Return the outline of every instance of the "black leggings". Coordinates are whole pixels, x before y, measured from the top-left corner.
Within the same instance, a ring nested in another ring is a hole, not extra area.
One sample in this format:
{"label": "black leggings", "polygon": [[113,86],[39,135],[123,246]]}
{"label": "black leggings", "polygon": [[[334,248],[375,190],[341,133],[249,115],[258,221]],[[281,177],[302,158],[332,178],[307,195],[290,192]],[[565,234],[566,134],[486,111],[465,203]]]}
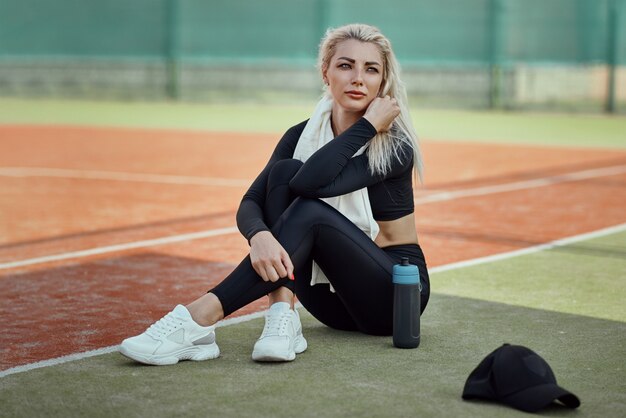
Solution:
{"label": "black leggings", "polygon": [[[272,168],[268,180],[264,211],[265,221],[273,234],[290,256],[294,267],[295,282],[283,277],[275,282],[265,282],[253,269],[249,255],[219,284],[211,290],[221,302],[225,316],[283,286],[290,288],[297,296],[302,305],[319,321],[330,327],[343,330],[355,330],[374,335],[392,335],[393,299],[392,268],[403,257],[409,257],[410,263],[418,266],[422,285],[421,300],[421,310],[425,310],[429,297],[429,279],[423,252],[417,244],[391,246],[381,249],[361,230],[333,207],[318,199],[311,199],[294,196],[288,186],[289,181],[298,170],[302,163],[293,159],[277,161]],[[310,285],[313,259],[322,269],[337,293],[332,293],[327,284]]]}

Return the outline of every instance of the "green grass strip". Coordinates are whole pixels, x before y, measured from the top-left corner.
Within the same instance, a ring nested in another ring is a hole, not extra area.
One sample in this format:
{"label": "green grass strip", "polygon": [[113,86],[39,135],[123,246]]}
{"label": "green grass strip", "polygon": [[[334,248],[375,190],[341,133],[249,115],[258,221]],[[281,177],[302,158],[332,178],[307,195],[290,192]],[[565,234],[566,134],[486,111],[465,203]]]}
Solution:
{"label": "green grass strip", "polygon": [[[66,416],[119,417],[218,416],[222,417],[417,416],[511,417],[528,415],[507,407],[487,402],[466,402],[461,400],[462,386],[471,370],[491,351],[505,342],[527,346],[540,354],[552,367],[560,385],[578,395],[583,403],[576,416],[620,416],[626,404],[626,386],[623,373],[623,362],[626,357],[626,318],[621,301],[626,300],[624,261],[626,254],[626,232],[547,251],[432,275],[433,296],[423,317],[422,345],[416,350],[393,349],[390,337],[375,337],[329,329],[307,314],[303,314],[304,331],[310,347],[293,362],[282,364],[256,364],[250,358],[251,349],[263,326],[260,319],[218,329],[218,338],[223,354],[219,359],[200,363],[186,362],[170,367],[149,367],[136,364],[115,353],[13,375],[0,379],[0,403],[5,417]],[[554,406],[545,411],[549,416],[571,416],[572,411]]]}
{"label": "green grass strip", "polygon": [[[101,101],[0,99],[0,124],[58,124],[131,127],[250,132],[270,132],[280,134],[289,127],[309,117],[314,107],[315,102],[285,105],[265,104],[230,104],[224,105],[191,103],[147,102],[109,102]],[[413,109],[412,116],[419,136],[428,140],[467,141],[528,144],[560,146],[626,148],[626,117],[572,114],[525,113],[453,110]]]}

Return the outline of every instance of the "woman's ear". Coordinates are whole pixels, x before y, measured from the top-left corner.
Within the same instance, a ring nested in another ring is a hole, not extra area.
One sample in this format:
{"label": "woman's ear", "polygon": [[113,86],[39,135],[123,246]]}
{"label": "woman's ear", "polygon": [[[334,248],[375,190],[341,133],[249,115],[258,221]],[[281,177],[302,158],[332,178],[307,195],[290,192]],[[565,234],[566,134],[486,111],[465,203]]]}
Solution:
{"label": "woman's ear", "polygon": [[323,82],[326,86],[327,85],[329,84],[327,78],[327,67],[323,67],[322,70],[322,74]]}

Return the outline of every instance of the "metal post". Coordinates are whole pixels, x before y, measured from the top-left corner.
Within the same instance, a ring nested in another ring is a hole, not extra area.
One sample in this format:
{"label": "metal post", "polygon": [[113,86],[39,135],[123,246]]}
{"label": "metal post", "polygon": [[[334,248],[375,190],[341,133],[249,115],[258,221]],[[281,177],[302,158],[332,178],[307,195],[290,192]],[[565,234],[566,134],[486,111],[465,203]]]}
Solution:
{"label": "metal post", "polygon": [[179,98],[179,47],[179,0],[166,0],[167,37],[166,42],[166,94],[168,98],[175,100]]}
{"label": "metal post", "polygon": [[618,5],[616,0],[610,0],[608,5],[607,28],[607,67],[608,71],[607,90],[607,97],[605,105],[605,111],[608,113],[616,113],[616,99],[615,95],[616,85],[616,68],[618,64],[618,46],[619,10]]}
{"label": "metal post", "polygon": [[501,89],[502,79],[502,58],[503,28],[502,21],[503,9],[502,0],[490,0],[489,23],[489,75],[490,79],[489,98],[489,107],[492,109],[498,109],[502,107],[502,93]]}

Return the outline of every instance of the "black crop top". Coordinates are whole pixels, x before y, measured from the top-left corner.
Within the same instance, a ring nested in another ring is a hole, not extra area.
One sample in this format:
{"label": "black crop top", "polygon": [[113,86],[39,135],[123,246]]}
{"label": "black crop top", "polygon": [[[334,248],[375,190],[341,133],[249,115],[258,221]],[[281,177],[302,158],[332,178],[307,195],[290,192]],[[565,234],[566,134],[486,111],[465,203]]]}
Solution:
{"label": "black crop top", "polygon": [[[368,168],[367,152],[352,158],[358,150],[377,134],[376,130],[366,118],[362,117],[349,128],[311,155],[288,184],[296,195],[313,198],[338,196],[367,187],[371,207],[374,219],[380,221],[393,220],[414,212],[412,180],[413,150],[407,145],[403,145],[400,154],[400,159],[393,157],[390,171],[384,176],[371,173]],[[243,197],[237,213],[237,226],[247,241],[258,232],[269,230],[263,219],[263,209],[266,193],[267,178],[274,162],[283,159],[292,158],[298,140],[308,120],[290,128],[278,143],[268,163]]]}

